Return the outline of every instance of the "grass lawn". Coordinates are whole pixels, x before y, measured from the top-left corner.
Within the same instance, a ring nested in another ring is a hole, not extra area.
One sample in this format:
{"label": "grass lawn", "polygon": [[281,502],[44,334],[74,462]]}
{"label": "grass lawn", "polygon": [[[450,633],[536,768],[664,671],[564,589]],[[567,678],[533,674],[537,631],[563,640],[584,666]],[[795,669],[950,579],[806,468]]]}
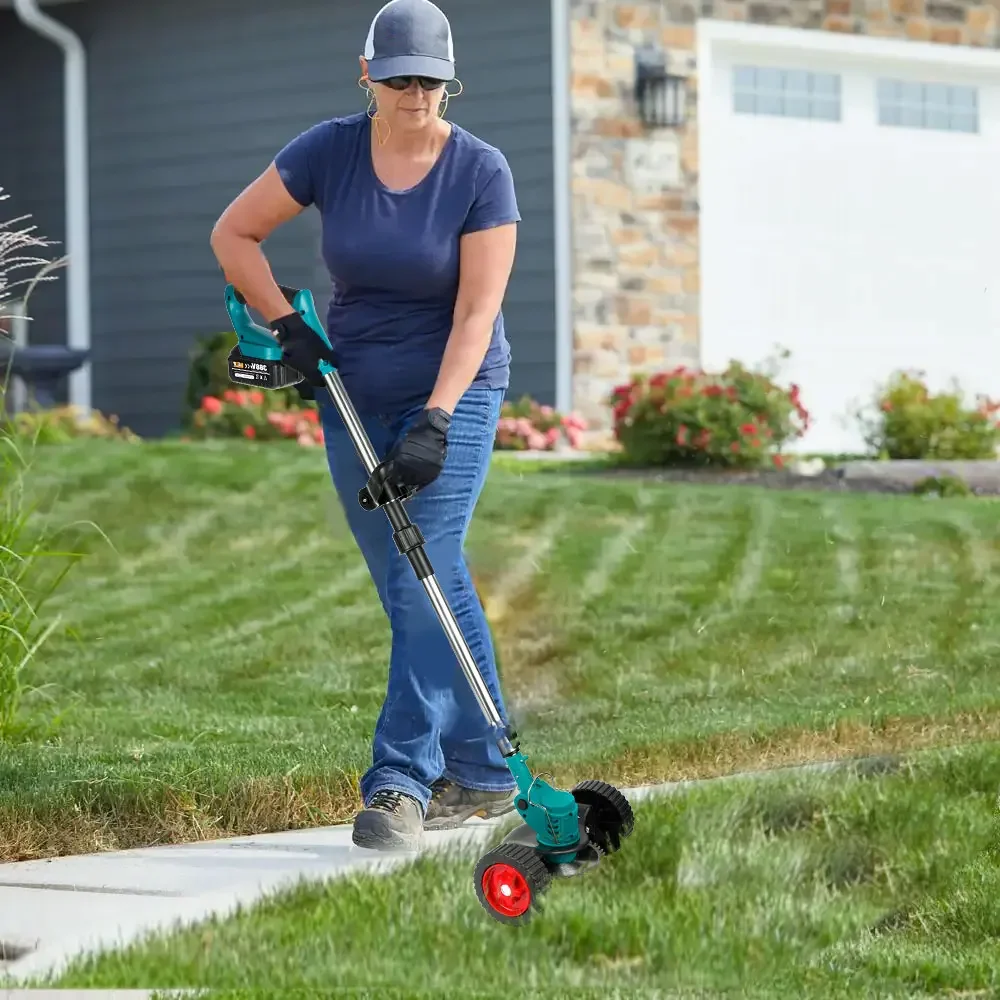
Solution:
{"label": "grass lawn", "polygon": [[726,996],[855,1000],[862,997],[997,996],[1000,989],[1000,845],[996,823],[996,795],[1000,782],[1000,747],[995,744],[922,754],[898,771],[872,775],[801,776],[702,788],[638,806],[636,831],[620,853],[577,881],[552,886],[544,917],[519,930],[502,927],[483,916],[469,885],[474,856],[429,857],[387,878],[361,875],[284,894],[248,912],[75,965],[49,985],[65,988],[212,987],[215,996],[249,996],[261,988],[345,997],[507,998],[525,996],[611,998]]}
{"label": "grass lawn", "polygon": [[[878,750],[950,745],[995,737],[1000,729],[1000,696],[995,681],[1000,634],[997,599],[1000,522],[994,502],[694,487],[533,472],[517,462],[501,462],[491,477],[470,540],[470,554],[497,630],[505,684],[532,768],[551,772],[560,785],[593,775],[628,784]],[[56,524],[90,517],[107,533],[115,549],[84,530],[92,555],[74,571],[53,605],[71,629],[50,640],[27,675],[42,690],[25,703],[33,727],[19,743],[0,745],[0,861],[345,821],[357,806],[355,780],[368,762],[368,739],[383,696],[389,641],[387,625],[329,484],[322,451],[294,447],[152,443],[135,446],[83,442],[39,450],[35,484],[61,493],[51,513]]]}

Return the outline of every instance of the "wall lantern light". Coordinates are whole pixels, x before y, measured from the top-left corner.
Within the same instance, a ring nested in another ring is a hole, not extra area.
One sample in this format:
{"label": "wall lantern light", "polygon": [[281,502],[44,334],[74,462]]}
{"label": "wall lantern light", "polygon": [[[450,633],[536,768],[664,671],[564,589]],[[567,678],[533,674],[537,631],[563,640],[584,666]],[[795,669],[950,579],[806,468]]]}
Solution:
{"label": "wall lantern light", "polygon": [[677,127],[684,123],[686,110],[686,78],[668,73],[666,65],[666,55],[661,49],[641,49],[636,51],[636,99],[641,120],[646,126]]}

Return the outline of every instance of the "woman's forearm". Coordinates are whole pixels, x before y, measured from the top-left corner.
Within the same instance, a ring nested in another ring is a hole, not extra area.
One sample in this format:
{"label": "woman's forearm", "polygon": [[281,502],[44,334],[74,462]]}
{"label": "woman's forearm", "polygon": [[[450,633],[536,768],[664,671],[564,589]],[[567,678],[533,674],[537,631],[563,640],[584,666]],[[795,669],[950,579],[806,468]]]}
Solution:
{"label": "woman's forearm", "polygon": [[473,314],[456,322],[452,329],[442,360],[435,386],[427,402],[427,408],[440,408],[451,414],[476,377],[490,344],[495,317],[482,314]]}
{"label": "woman's forearm", "polygon": [[259,242],[252,237],[242,236],[218,226],[212,233],[211,246],[227,281],[236,287],[250,306],[257,310],[268,323],[291,312],[291,307],[278,287]]}

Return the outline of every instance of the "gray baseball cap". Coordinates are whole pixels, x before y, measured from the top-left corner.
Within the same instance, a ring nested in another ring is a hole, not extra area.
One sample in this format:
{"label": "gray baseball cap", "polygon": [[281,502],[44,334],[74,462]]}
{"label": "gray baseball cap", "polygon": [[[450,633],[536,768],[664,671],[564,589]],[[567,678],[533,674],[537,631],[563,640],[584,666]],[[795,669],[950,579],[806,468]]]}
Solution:
{"label": "gray baseball cap", "polygon": [[375,83],[395,76],[421,76],[449,81],[455,78],[454,48],[450,23],[444,12],[429,0],[390,0],[376,14],[370,26],[363,54],[368,63],[368,77]]}

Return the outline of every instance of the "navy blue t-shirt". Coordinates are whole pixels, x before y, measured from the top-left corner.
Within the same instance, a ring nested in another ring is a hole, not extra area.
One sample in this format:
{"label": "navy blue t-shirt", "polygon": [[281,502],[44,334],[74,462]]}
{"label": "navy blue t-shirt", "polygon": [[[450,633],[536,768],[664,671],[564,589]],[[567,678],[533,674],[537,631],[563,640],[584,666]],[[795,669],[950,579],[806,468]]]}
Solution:
{"label": "navy blue t-shirt", "polygon": [[[371,120],[365,113],[323,121],[294,138],[274,159],[289,194],[302,205],[317,207],[322,221],[322,254],[332,280],[332,293],[327,312],[327,332],[338,357],[340,374],[356,408],[362,412],[387,414],[425,402],[433,388],[451,330],[459,280],[459,238],[464,234],[520,220],[510,168],[501,152],[453,123],[447,144],[429,174],[414,187],[400,193],[384,187],[373,170],[370,143]],[[507,389],[509,381],[510,352],[501,311],[495,319],[491,342],[474,384]]]}

